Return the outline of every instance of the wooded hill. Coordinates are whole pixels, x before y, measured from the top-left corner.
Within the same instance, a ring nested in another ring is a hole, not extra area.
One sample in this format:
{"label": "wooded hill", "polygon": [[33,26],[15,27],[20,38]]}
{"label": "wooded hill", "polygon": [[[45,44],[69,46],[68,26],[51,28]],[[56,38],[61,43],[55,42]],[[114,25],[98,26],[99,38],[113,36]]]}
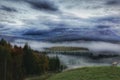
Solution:
{"label": "wooded hill", "polygon": [[88,48],[80,47],[69,47],[61,46],[58,46],[54,47],[48,48],[45,50],[56,51],[89,51],[89,49]]}
{"label": "wooded hill", "polygon": [[13,46],[9,43],[3,39],[1,39],[0,42],[0,80],[24,80],[25,77],[32,75],[39,75],[43,74],[47,72],[57,72],[62,70],[63,69],[62,65],[61,65],[59,60],[58,57],[49,58],[49,57],[44,54],[37,51],[32,50],[28,44],[24,44],[26,45],[22,48],[22,47],[15,46],[17,45]]}

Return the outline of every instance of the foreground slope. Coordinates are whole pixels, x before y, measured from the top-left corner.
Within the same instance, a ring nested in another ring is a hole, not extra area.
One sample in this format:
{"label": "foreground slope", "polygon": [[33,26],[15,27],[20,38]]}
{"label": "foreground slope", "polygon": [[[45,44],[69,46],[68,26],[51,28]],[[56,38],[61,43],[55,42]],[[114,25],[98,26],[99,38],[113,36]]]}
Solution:
{"label": "foreground slope", "polygon": [[56,75],[51,77],[48,79],[46,80],[120,80],[120,67],[83,67],[85,68],[81,68],[73,70],[66,71],[62,73],[56,74]]}

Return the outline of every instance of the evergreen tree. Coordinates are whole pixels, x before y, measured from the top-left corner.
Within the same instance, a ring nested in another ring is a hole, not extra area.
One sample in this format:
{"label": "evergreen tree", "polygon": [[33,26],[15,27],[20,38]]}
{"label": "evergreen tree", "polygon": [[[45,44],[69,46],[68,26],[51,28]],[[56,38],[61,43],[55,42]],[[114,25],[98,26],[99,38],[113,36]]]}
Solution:
{"label": "evergreen tree", "polygon": [[57,56],[53,58],[49,58],[49,57],[37,51],[33,51],[28,45],[29,44],[25,44],[24,48],[18,47],[15,45],[13,48],[10,43],[9,43],[3,39],[1,39],[0,42],[0,80],[24,80],[24,76],[25,77],[29,75],[39,75],[44,73],[49,70],[50,71],[55,72],[60,70],[60,66],[61,66],[59,59]]}
{"label": "evergreen tree", "polygon": [[13,67],[12,65],[13,72],[12,70],[14,80],[23,80],[25,75],[24,74],[24,70],[22,65],[23,57],[23,51],[21,47],[14,46],[13,50],[12,48],[12,54],[11,52],[12,57],[12,61],[13,59],[12,63]]}
{"label": "evergreen tree", "polygon": [[27,45],[29,44],[25,44],[24,49],[23,47],[24,52],[23,57],[23,65],[25,69],[26,74],[29,75],[33,75],[38,74],[39,68],[35,55],[34,56],[32,49]]}
{"label": "evergreen tree", "polygon": [[0,46],[0,76],[1,80],[13,80],[12,76],[13,78],[12,73],[12,58],[10,54],[9,55],[10,51],[8,49],[2,46]]}
{"label": "evergreen tree", "polygon": [[57,56],[55,57],[49,58],[49,70],[52,71],[56,71],[54,72],[60,71],[61,66],[59,58]]}
{"label": "evergreen tree", "polygon": [[0,41],[0,45],[3,46],[7,45],[7,41],[2,38]]}

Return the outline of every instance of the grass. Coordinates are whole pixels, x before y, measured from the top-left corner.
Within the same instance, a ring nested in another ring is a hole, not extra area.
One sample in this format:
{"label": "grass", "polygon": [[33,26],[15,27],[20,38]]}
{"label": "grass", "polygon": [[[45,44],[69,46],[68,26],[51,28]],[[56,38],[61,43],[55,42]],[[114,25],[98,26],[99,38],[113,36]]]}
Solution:
{"label": "grass", "polygon": [[56,74],[57,75],[52,76],[48,79],[46,80],[120,80],[120,67],[86,67],[82,68],[71,70]]}
{"label": "grass", "polygon": [[25,79],[26,80],[45,80],[49,78],[49,77],[53,75],[53,73],[49,74],[51,73],[49,73],[39,76],[30,77]]}

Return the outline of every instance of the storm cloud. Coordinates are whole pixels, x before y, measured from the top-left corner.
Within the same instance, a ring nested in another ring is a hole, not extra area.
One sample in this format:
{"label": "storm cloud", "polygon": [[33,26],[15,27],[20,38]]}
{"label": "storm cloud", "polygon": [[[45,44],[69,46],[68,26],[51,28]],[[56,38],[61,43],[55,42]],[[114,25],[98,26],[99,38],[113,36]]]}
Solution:
{"label": "storm cloud", "polygon": [[120,5],[120,1],[118,0],[109,0],[111,1],[107,1],[106,4],[107,5],[115,6],[116,5]]}
{"label": "storm cloud", "polygon": [[[120,41],[120,18],[120,14],[119,5],[115,6],[112,6],[114,4],[120,3],[119,2],[119,0],[71,0],[1,0],[0,3],[0,24],[5,26],[1,28],[1,29],[0,33],[2,34],[9,35],[7,34],[14,36],[21,37],[38,40],[57,41],[63,41],[82,40],[91,40],[108,41],[112,41],[112,40],[116,41]],[[107,5],[111,5],[111,6],[109,6]]]}
{"label": "storm cloud", "polygon": [[30,4],[31,4],[32,8],[40,10],[46,10],[53,11],[57,11],[58,10],[58,6],[56,5],[55,4],[53,1],[45,0],[24,0],[27,2]]}

